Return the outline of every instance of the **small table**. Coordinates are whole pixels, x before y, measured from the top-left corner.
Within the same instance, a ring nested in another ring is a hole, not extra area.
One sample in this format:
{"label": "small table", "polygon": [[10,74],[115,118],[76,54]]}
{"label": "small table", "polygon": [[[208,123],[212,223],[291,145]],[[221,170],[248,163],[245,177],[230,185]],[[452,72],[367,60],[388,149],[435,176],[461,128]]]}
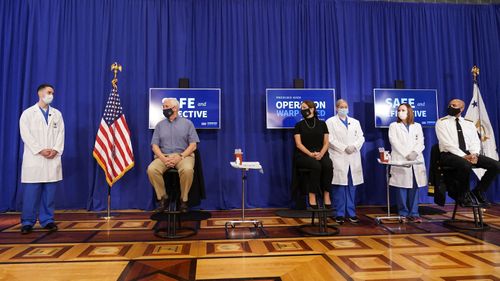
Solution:
{"label": "small table", "polygon": [[404,167],[408,168],[412,166],[412,165],[423,164],[423,162],[419,161],[394,161],[384,162],[379,159],[381,158],[377,158],[378,163],[386,166],[386,175],[387,209],[387,216],[383,216],[377,217],[375,219],[376,224],[380,224],[383,219],[389,220],[393,220],[397,219],[401,222],[403,218],[403,217],[398,215],[396,216],[391,216],[390,211],[390,187],[389,183],[390,175],[390,167],[393,166],[400,167]]}
{"label": "small table", "polygon": [[232,227],[230,228],[234,228],[238,224],[253,224],[256,229],[261,231],[265,236],[266,234],[263,229],[262,221],[258,220],[250,220],[245,218],[245,183],[247,179],[246,172],[249,170],[258,170],[263,174],[263,169],[259,162],[243,162],[239,165],[235,162],[230,162],[230,164],[233,168],[240,169],[242,173],[242,211],[240,220],[233,220],[225,222],[225,227],[226,237],[230,238],[229,237],[228,225]]}

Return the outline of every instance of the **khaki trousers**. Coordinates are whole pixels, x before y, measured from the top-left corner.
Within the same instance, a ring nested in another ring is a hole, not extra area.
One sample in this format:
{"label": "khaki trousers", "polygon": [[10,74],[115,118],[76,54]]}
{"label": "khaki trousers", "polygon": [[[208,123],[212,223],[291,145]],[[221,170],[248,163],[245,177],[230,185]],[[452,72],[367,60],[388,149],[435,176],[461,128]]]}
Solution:
{"label": "khaki trousers", "polygon": [[[194,165],[195,161],[194,154],[191,154],[180,161],[175,167],[178,171],[180,180],[181,200],[187,203],[188,199],[188,195],[193,181],[194,171]],[[155,190],[156,195],[158,200],[161,200],[163,198],[168,198],[167,193],[166,195],[165,185],[163,177],[163,173],[168,170],[167,166],[158,158],[155,158],[148,167],[147,172],[149,179]],[[165,154],[166,157],[173,154]]]}

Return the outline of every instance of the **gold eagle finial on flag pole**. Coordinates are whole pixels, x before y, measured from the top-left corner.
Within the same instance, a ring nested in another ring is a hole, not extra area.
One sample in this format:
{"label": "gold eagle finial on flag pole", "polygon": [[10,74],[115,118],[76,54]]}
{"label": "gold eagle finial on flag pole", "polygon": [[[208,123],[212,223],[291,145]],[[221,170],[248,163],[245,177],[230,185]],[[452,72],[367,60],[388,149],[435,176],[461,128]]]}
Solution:
{"label": "gold eagle finial on flag pole", "polygon": [[117,73],[122,71],[122,65],[121,65],[116,62],[114,62],[111,66],[111,71],[115,72],[114,73],[114,77],[111,83],[112,83],[113,88],[116,90],[117,88],[117,84],[118,80],[117,77]]}
{"label": "gold eagle finial on flag pole", "polygon": [[474,65],[471,70],[471,72],[473,76],[473,81],[476,82],[477,82],[477,76],[479,76],[480,70],[476,65]]}

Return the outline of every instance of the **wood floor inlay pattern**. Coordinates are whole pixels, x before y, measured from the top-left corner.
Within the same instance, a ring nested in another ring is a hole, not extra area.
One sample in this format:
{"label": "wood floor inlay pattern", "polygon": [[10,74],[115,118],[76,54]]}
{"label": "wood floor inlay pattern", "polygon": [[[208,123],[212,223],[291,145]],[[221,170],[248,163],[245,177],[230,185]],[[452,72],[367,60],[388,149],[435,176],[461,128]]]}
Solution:
{"label": "wood floor inlay pattern", "polygon": [[[223,221],[236,218],[221,212],[216,214],[210,219],[197,223],[187,222],[189,226],[198,228],[198,234],[188,239],[166,240],[154,236],[152,232],[154,222],[150,221],[147,213],[128,213],[113,221],[98,220],[84,213],[59,215],[64,219],[58,220],[59,232],[50,233],[37,226],[36,232],[26,235],[19,234],[19,224],[9,217],[12,224],[5,224],[0,234],[0,280],[152,280],[286,281],[303,280],[309,281],[366,280],[487,280],[500,281],[500,231],[493,225],[500,222],[500,208],[492,208],[484,217],[493,228],[485,232],[456,232],[444,227],[441,222],[449,217],[449,212],[441,215],[427,215],[423,224],[400,224],[392,222],[385,225],[376,225],[372,218],[382,212],[378,209],[360,214],[361,223],[340,225],[340,235],[328,237],[301,237],[296,227],[311,219],[281,218],[265,211],[253,212],[249,217],[261,219],[270,237],[254,239],[224,239]],[[461,219],[470,219],[468,212],[460,211]]]}
{"label": "wood floor inlay pattern", "polygon": [[[128,221],[124,220],[108,221],[99,220],[91,221],[86,220],[76,221],[61,221],[57,222],[59,230],[63,232],[68,231],[107,231],[130,230],[149,230],[153,228],[154,222],[148,219],[141,220],[134,220]],[[19,232],[21,228],[21,224],[17,224],[3,231],[4,232]],[[34,227],[34,231],[39,232],[46,232],[38,223]]]}

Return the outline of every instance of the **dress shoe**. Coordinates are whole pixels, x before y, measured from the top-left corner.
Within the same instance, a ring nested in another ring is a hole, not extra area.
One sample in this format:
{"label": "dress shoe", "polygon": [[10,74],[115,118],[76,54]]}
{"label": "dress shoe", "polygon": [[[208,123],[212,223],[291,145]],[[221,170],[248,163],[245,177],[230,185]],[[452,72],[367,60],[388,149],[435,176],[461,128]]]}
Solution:
{"label": "dress shoe", "polygon": [[313,209],[318,209],[319,207],[318,208],[318,203],[315,199],[314,202],[315,200],[314,205],[311,201],[311,198],[309,198],[308,204],[309,202],[309,207]]}
{"label": "dress shoe", "polygon": [[475,205],[470,196],[470,195],[467,194],[465,197],[458,201],[458,204],[462,207],[474,207]]}
{"label": "dress shoe", "polygon": [[348,218],[349,222],[353,223],[357,224],[355,223],[359,223],[359,218],[356,216],[352,216],[354,217],[350,217]]}
{"label": "dress shoe", "polygon": [[345,222],[345,218],[341,216],[339,216],[335,217],[335,219],[336,223],[341,224],[343,224]]}
{"label": "dress shoe", "polygon": [[487,208],[491,206],[490,202],[487,199],[484,195],[484,193],[477,189],[475,189],[472,191],[473,195],[477,198],[479,204],[483,205],[482,206]]}
{"label": "dress shoe", "polygon": [[22,225],[21,232],[23,234],[28,234],[32,232],[33,231],[33,227],[30,225],[24,225],[23,227]]}
{"label": "dress shoe", "polygon": [[188,202],[181,201],[180,206],[180,212],[183,213],[187,213],[188,211]]}
{"label": "dress shoe", "polygon": [[332,205],[330,204],[324,204],[325,208],[328,209],[332,209]]}
{"label": "dress shoe", "polygon": [[58,230],[58,229],[57,225],[53,222],[51,222],[44,226],[44,229],[46,229],[50,232],[53,232]]}
{"label": "dress shoe", "polygon": [[168,206],[167,199],[165,198],[163,198],[158,201],[158,207],[152,212],[156,213],[160,213],[164,212],[167,206]]}
{"label": "dress shoe", "polygon": [[408,217],[408,218],[411,222],[418,223],[422,223],[423,221],[423,219],[421,217],[417,216],[418,217],[412,216]]}

